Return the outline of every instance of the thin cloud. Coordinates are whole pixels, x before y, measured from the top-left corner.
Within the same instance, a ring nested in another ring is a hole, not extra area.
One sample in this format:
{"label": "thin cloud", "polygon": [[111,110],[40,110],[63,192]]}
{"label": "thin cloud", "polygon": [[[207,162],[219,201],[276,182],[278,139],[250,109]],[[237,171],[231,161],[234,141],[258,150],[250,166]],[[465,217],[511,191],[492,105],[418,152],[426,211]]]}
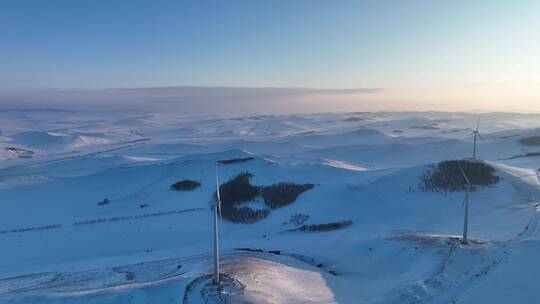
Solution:
{"label": "thin cloud", "polygon": [[70,109],[98,109],[105,110],[124,109],[155,110],[159,109],[176,110],[186,112],[224,112],[228,113],[279,112],[285,112],[292,109],[296,112],[301,111],[300,104],[304,106],[312,99],[339,99],[343,96],[349,96],[381,93],[384,89],[374,88],[328,89],[285,87],[213,87],[191,86],[169,86],[165,87],[123,88],[99,89],[92,90],[84,89],[28,91],[22,92],[8,92],[0,93],[0,108],[25,108],[46,107]]}

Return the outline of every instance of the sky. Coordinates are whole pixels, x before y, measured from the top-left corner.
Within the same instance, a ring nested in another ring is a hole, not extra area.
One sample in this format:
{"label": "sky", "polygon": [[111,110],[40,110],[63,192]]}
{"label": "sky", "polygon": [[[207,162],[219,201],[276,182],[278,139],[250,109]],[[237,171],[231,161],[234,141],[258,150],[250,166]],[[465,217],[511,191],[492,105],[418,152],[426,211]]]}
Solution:
{"label": "sky", "polygon": [[[181,86],[254,88],[265,87],[328,89],[381,89],[376,92],[332,95],[309,92],[301,96],[305,105],[307,96],[316,97],[314,103],[332,108],[328,103],[340,103],[340,110],[364,108],[371,109],[540,111],[540,1],[504,1],[494,0],[460,1],[416,0],[360,1],[275,0],[263,1],[98,0],[88,1],[58,0],[0,0],[0,105],[28,102],[45,104],[57,101],[57,90],[83,90],[68,103],[87,98],[93,102],[116,98],[108,89]],[[89,89],[93,98],[85,97]],[[297,91],[290,95],[298,99]],[[280,101],[287,99],[278,93]]]}

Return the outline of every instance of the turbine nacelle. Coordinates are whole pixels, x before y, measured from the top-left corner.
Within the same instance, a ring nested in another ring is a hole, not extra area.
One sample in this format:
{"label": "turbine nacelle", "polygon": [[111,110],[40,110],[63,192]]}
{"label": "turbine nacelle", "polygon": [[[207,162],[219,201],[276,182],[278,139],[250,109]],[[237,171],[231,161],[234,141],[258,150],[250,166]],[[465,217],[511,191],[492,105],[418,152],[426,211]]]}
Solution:
{"label": "turbine nacelle", "polygon": [[477,140],[478,138],[482,140],[482,141],[484,140],[481,135],[479,131],[480,123],[479,119],[477,123],[477,128],[470,134],[473,135],[474,135],[474,142],[473,151],[473,155],[472,159],[476,159],[477,149]]}

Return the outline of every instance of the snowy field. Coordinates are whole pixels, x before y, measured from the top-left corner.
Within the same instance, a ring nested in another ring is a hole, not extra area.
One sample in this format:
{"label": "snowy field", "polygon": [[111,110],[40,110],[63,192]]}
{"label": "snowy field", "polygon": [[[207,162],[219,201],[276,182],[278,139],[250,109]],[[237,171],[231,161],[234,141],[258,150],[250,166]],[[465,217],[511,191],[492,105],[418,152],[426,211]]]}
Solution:
{"label": "snowy field", "polygon": [[[231,222],[225,219],[221,222],[221,245],[224,252],[224,271],[246,285],[242,295],[231,295],[232,302],[263,303],[539,303],[536,281],[540,268],[540,244],[538,208],[540,201],[540,138],[540,114],[391,113],[347,113],[270,116],[210,116],[169,113],[116,112],[110,113],[39,110],[0,111],[0,303],[200,303],[197,291],[186,301],[186,288],[194,279],[211,271],[212,196],[215,190],[216,160],[247,159],[218,166],[222,183],[245,171],[252,173],[251,184],[265,186],[281,182],[316,185],[300,195],[294,203],[270,211],[267,217],[251,224]],[[470,195],[469,245],[463,245],[452,237],[462,235],[464,191],[421,191],[420,176],[440,161],[470,158],[474,149],[472,134],[479,119],[482,138],[478,143],[478,156],[495,169],[499,180],[495,185],[477,187]],[[352,221],[352,225],[335,230],[318,232],[288,231],[301,226],[289,220],[297,212],[308,216],[305,225]],[[171,191],[171,185],[186,178],[202,184],[192,191]],[[259,197],[246,205],[256,208],[266,208]],[[264,252],[241,251],[237,248],[259,249]]]}

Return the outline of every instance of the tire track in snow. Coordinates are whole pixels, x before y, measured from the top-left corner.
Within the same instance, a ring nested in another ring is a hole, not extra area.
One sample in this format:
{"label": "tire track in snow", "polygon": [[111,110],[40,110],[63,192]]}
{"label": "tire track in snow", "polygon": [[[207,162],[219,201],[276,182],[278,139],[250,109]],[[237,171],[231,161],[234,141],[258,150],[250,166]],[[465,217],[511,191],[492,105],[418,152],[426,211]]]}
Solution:
{"label": "tire track in snow", "polygon": [[450,246],[442,260],[439,268],[434,275],[412,287],[412,291],[402,294],[401,298],[408,303],[457,303],[457,299],[467,290],[471,288],[476,283],[489,275],[503,262],[508,258],[510,245],[523,240],[533,238],[537,236],[540,229],[540,217],[537,211],[535,212],[528,223],[522,231],[513,238],[503,242],[493,242],[477,245],[472,244],[466,245],[461,245],[457,243],[448,243]]}

